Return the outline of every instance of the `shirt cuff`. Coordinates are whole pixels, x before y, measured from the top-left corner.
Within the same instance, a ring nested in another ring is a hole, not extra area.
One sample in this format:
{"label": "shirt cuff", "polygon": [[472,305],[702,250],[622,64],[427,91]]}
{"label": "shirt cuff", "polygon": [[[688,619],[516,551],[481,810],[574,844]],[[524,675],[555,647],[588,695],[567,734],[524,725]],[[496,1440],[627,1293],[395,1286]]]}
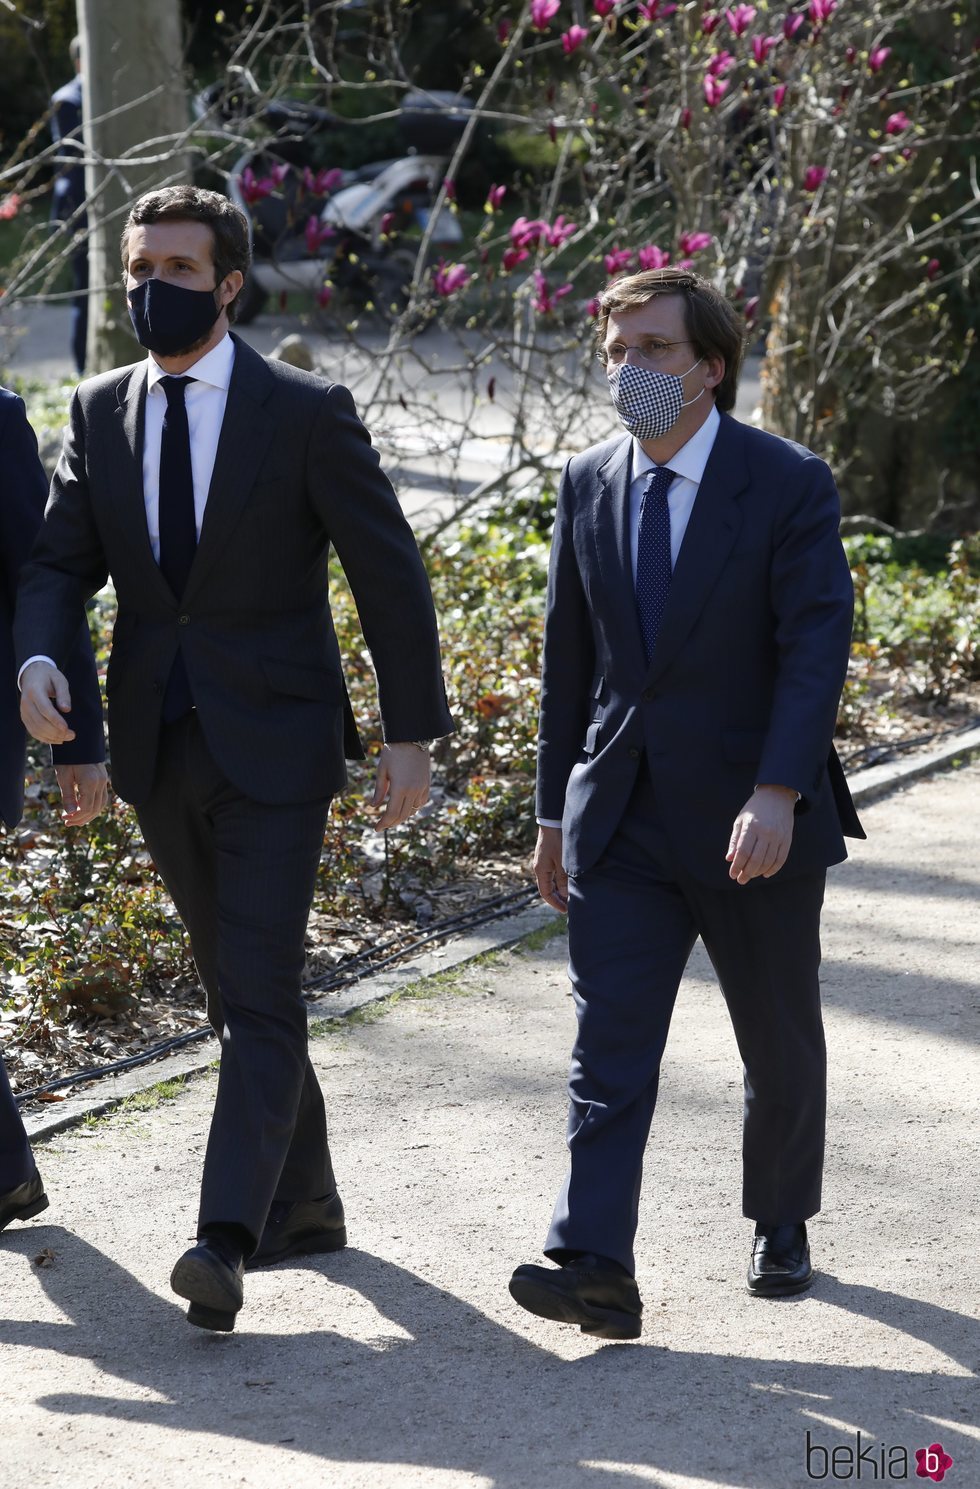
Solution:
{"label": "shirt cuff", "polygon": [[26,669],[35,662],[41,661],[46,663],[57,670],[56,663],[49,657],[45,655],[34,655],[26,660],[19,670],[17,676],[17,686],[20,691],[21,679]]}
{"label": "shirt cuff", "polygon": [[536,819],[539,826],[553,828],[561,830],[562,826],[561,820],[545,819],[539,817]]}

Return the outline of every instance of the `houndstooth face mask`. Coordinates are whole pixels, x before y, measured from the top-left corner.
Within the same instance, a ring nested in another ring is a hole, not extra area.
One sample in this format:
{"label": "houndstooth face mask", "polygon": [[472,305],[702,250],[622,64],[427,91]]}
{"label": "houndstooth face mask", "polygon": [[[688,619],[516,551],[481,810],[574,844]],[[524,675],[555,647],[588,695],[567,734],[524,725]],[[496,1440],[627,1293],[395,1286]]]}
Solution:
{"label": "houndstooth face mask", "polygon": [[661,438],[673,427],[682,409],[698,400],[704,392],[703,387],[696,397],[685,402],[682,378],[699,365],[702,357],[684,375],[678,375],[655,371],[624,362],[608,369],[607,375],[613,404],[621,421],[628,431],[639,440]]}

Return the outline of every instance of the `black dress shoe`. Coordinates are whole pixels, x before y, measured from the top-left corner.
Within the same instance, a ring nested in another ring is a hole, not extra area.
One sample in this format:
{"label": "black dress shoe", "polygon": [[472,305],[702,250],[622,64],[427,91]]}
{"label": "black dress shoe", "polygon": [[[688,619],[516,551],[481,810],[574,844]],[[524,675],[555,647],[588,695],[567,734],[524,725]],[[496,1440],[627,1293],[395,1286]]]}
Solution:
{"label": "black dress shoe", "polygon": [[332,1252],[343,1248],[347,1242],[344,1210],[339,1194],[335,1191],[332,1195],[316,1200],[273,1203],[258,1246],[245,1263],[247,1269],[273,1265],[293,1256]]}
{"label": "black dress shoe", "polygon": [[171,1287],[181,1297],[190,1301],[187,1316],[188,1322],[198,1327],[221,1332],[231,1332],[234,1328],[236,1316],[243,1303],[243,1262],[240,1254],[236,1255],[210,1240],[201,1240],[177,1261],[171,1275]]}
{"label": "black dress shoe", "polygon": [[0,1194],[0,1232],[13,1220],[27,1220],[43,1212],[49,1204],[40,1176],[36,1171],[31,1179],[12,1189]]}
{"label": "black dress shoe", "polygon": [[635,1279],[602,1258],[590,1253],[572,1260],[556,1270],[533,1264],[522,1265],[515,1270],[509,1284],[510,1295],[527,1311],[544,1318],[578,1325],[583,1333],[605,1339],[634,1339],[640,1336],[642,1305]]}
{"label": "black dress shoe", "polygon": [[810,1286],[813,1276],[805,1223],[794,1223],[775,1226],[757,1226],[747,1280],[748,1291],[760,1296],[782,1296],[802,1291]]}

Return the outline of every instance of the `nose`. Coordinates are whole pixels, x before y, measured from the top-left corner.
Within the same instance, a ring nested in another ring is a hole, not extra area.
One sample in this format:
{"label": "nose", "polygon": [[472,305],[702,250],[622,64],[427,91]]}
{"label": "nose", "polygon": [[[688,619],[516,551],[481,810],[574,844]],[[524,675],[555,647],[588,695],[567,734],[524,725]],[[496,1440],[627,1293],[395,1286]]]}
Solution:
{"label": "nose", "polygon": [[635,362],[641,362],[645,360],[640,348],[636,347],[630,347],[625,349],[623,361],[628,361],[633,357]]}

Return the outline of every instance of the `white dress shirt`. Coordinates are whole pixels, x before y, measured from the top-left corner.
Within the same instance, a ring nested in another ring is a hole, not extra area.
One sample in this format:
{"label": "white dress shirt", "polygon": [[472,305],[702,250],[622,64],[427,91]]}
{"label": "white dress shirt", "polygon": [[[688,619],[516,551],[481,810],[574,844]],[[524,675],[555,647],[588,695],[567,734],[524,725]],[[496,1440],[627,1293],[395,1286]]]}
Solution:
{"label": "white dress shirt", "polygon": [[[707,418],[690,439],[670,459],[668,468],[676,474],[667,492],[671,535],[671,565],[674,569],[694,504],[700,483],[720,425],[720,416],[716,406],[712,406]],[[629,498],[630,502],[630,546],[633,577],[635,586],[639,532],[639,518],[643,494],[651,472],[658,468],[634,435],[632,439]],[[538,817],[539,826],[560,828],[562,822]]]}
{"label": "white dress shirt", "polygon": [[[222,340],[181,375],[195,379],[184,389],[190,441],[196,529],[199,540],[235,358],[234,342],[226,332]],[[147,381],[142,468],[144,500],[148,533],[154,558],[159,563],[160,551],[159,528],[159,474],[163,423],[167,405],[166,393],[159,383],[168,375],[150,354],[147,359]],[[18,685],[25,669],[37,660],[56,665],[48,656],[31,656],[18,672]]]}

